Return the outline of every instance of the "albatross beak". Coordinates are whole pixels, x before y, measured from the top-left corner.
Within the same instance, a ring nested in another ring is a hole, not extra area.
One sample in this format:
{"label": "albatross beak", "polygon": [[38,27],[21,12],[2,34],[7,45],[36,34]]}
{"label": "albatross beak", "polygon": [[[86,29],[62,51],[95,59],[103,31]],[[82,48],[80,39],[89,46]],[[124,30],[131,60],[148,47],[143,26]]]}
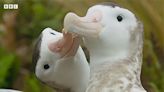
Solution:
{"label": "albatross beak", "polygon": [[61,58],[64,57],[68,57],[75,56],[76,53],[79,47],[80,42],[80,38],[78,36],[74,36],[73,34],[67,32],[63,32],[63,37],[56,42],[53,42],[48,45],[48,47],[50,50],[51,51],[55,53],[59,53],[59,54]]}
{"label": "albatross beak", "polygon": [[99,13],[98,11],[96,12],[91,13],[93,14],[88,14],[84,17],[80,17],[73,13],[69,13],[65,16],[64,23],[64,28],[70,32],[75,33],[81,36],[92,37],[96,37],[98,36],[100,31],[101,31],[102,25],[101,27],[100,20],[102,19],[102,15],[100,11]]}

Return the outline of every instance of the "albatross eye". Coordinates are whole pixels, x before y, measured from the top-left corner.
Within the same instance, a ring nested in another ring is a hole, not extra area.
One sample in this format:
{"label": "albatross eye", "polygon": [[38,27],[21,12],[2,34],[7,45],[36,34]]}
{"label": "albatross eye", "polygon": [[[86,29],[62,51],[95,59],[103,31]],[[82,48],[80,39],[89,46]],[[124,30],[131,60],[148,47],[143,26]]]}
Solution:
{"label": "albatross eye", "polygon": [[45,64],[44,67],[45,70],[49,69],[51,67],[47,64]]}
{"label": "albatross eye", "polygon": [[118,15],[117,18],[118,22],[121,22],[123,19],[124,18],[120,15]]}
{"label": "albatross eye", "polygon": [[57,35],[55,33],[51,32],[50,33],[50,34],[55,35]]}

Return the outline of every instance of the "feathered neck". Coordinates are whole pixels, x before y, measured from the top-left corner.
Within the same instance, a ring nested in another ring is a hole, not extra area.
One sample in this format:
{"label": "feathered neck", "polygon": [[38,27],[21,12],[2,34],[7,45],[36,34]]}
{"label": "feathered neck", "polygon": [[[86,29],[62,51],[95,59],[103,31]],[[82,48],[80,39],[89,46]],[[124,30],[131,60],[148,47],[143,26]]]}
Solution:
{"label": "feathered neck", "polygon": [[[120,92],[119,89],[122,90],[127,88],[134,88],[134,86],[142,90],[144,90],[141,84],[140,77],[142,61],[142,57],[143,39],[143,35],[142,24],[139,24],[139,28],[138,26],[135,30],[130,31],[130,46],[128,55],[124,58],[118,59],[114,59],[116,60],[111,59],[107,60],[102,63],[95,66],[94,65],[92,66],[91,64],[91,80],[89,84],[90,84],[87,90],[87,92],[93,92],[94,87],[99,87],[101,86],[102,88],[108,86],[106,87],[110,90],[112,90],[112,85],[116,90],[118,87],[118,90],[112,92]],[[91,63],[95,61],[92,61],[92,56],[91,58]],[[127,89],[129,90],[131,89]],[[105,90],[104,92],[106,92]],[[122,92],[124,92],[123,90]],[[122,88],[119,88],[120,87]]]}

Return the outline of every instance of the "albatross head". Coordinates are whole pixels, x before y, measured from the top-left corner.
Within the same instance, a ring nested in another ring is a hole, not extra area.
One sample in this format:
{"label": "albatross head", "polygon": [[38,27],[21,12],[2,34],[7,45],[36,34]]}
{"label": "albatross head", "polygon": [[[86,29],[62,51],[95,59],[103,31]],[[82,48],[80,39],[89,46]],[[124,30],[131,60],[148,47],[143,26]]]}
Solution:
{"label": "albatross head", "polygon": [[[50,85],[51,86],[55,85],[56,84],[51,84],[56,82],[58,85],[58,78],[60,78],[59,74],[56,73],[60,71],[56,68],[58,68],[58,64],[62,62],[65,59],[69,57],[73,57],[76,53],[77,50],[79,46],[78,42],[79,42],[77,38],[73,38],[73,36],[72,35],[68,33],[64,33],[62,34],[58,32],[51,29],[51,28],[48,28],[44,29],[39,38],[36,44],[35,49],[33,55],[33,62],[35,63],[34,66],[35,73],[38,79],[45,83]],[[67,62],[69,62],[68,60]],[[73,48],[75,49],[72,49]]]}
{"label": "albatross head", "polygon": [[[127,56],[132,45],[135,46],[132,41],[132,38],[135,44],[137,39],[136,36],[132,34],[134,33],[138,33],[134,31],[138,31],[140,23],[139,22],[133,13],[127,9],[120,7],[114,4],[109,3],[102,3],[104,4],[100,4],[90,7],[84,17],[80,17],[74,13],[68,13],[65,18],[64,23],[64,28],[68,30],[70,32],[75,33],[84,38],[84,41],[86,46],[90,52],[91,58],[92,60],[92,57],[98,57],[95,59],[104,59],[104,57],[113,58],[123,58]],[[95,61],[99,61],[101,60],[97,60]]]}

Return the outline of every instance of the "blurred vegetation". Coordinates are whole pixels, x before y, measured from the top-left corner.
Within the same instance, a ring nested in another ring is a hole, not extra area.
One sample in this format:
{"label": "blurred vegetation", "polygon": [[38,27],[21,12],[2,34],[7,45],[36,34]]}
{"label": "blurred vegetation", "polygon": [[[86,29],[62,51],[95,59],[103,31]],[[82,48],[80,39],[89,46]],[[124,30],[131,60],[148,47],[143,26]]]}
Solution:
{"label": "blurred vegetation", "polygon": [[74,12],[82,16],[86,13],[88,7],[89,7],[100,2],[111,1],[119,4],[131,10],[141,19],[144,24],[144,30],[145,34],[144,41],[144,53],[142,73],[142,82],[145,88],[150,92],[164,92],[164,0],[66,0],[9,0],[0,0],[0,6],[3,6],[4,3],[19,3],[19,10],[4,10],[3,7],[0,7],[0,88],[11,88],[25,91],[26,92],[52,92],[52,90],[39,82],[36,78],[31,69],[32,66],[31,57],[33,45],[36,39],[42,30],[47,27],[50,27],[59,31],[62,29],[63,24],[63,19],[66,13],[70,11]]}

